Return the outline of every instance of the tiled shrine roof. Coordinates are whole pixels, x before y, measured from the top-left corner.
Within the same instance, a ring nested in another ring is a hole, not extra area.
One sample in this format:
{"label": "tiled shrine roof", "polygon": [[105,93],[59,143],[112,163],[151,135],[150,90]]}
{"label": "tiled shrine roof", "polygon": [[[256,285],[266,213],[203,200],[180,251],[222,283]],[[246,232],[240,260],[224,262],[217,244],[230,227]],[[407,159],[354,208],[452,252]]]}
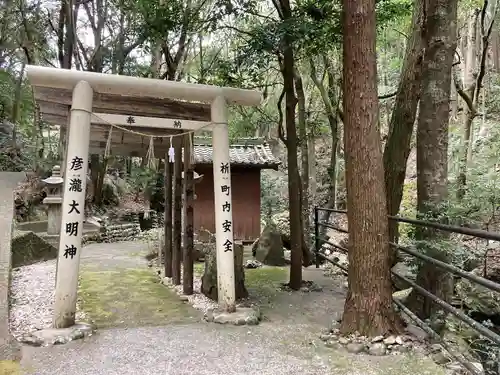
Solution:
{"label": "tiled shrine roof", "polygon": [[[261,139],[255,138],[246,138],[231,142],[230,149],[230,161],[231,165],[247,166],[251,167],[270,168],[276,168],[281,162],[274,156],[268,143]],[[211,164],[213,160],[212,157],[213,153],[210,138],[201,138],[195,137],[194,142],[194,148],[195,164]]]}

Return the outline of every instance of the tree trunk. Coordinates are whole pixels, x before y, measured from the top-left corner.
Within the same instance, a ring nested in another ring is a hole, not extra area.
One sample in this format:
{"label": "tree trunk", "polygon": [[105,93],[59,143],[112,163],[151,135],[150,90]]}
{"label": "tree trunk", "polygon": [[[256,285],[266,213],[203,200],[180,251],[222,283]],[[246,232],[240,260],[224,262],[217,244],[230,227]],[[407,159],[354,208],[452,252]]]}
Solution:
{"label": "tree trunk", "polygon": [[297,97],[298,115],[298,119],[299,141],[301,153],[301,196],[302,218],[303,236],[304,234],[305,241],[308,246],[311,242],[310,229],[310,212],[309,205],[310,207],[309,194],[309,157],[307,137],[306,108],[306,100],[301,76],[297,69],[295,69],[295,89]]}
{"label": "tree trunk", "polygon": [[344,0],[343,55],[344,60],[343,83],[344,101],[344,139],[346,159],[347,205],[349,232],[349,271],[348,276],[349,288],[345,304],[341,330],[345,334],[357,332],[365,336],[371,336],[399,332],[402,326],[400,319],[393,308],[390,268],[390,259],[386,200],[384,192],[384,175],[380,136],[378,129],[378,109],[377,84],[375,0]]}
{"label": "tree trunk", "polygon": [[307,138],[308,146],[307,145],[308,157],[309,169],[308,173],[309,179],[309,187],[310,193],[309,197],[310,201],[314,204],[316,198],[317,190],[317,180],[316,182],[317,176],[316,162],[315,145],[315,136],[313,132],[310,132]]}
{"label": "tree trunk", "polygon": [[[323,61],[325,66],[325,70],[328,82],[328,88],[326,88],[322,80],[318,79],[315,65],[313,59],[310,60],[311,74],[311,78],[318,90],[324,104],[331,133],[331,147],[330,164],[328,168],[328,172],[331,182],[328,197],[329,197],[325,208],[335,208],[337,187],[336,183],[337,179],[337,160],[339,139],[338,134],[338,121],[337,110],[339,103],[337,92],[337,87],[331,64],[327,57],[323,55]],[[331,211],[322,211],[320,214],[320,220],[324,222],[328,222],[331,215]],[[327,229],[325,226],[321,226],[319,230],[320,237],[324,237]]]}
{"label": "tree trunk", "polygon": [[451,111],[450,115],[452,120],[456,120],[458,115],[458,104],[459,98],[457,90],[454,83],[452,81],[451,87],[450,110]]}
{"label": "tree trunk", "polygon": [[[417,108],[420,96],[423,53],[422,28],[423,0],[417,0],[414,4],[411,36],[408,41],[395,103],[391,118],[388,136],[383,155],[384,162],[387,209],[389,215],[398,215],[403,193],[407,162],[410,153],[413,130]],[[391,221],[389,225],[389,234],[391,242],[397,242],[398,234],[398,223]],[[391,263],[396,261],[395,252]]]}
{"label": "tree trunk", "polygon": [[463,111],[462,136],[462,141],[459,160],[459,172],[457,180],[458,185],[457,192],[457,198],[462,199],[465,194],[466,178],[468,168],[467,163],[469,149],[473,128],[473,124],[476,113],[474,98],[476,90],[476,82],[475,75],[477,67],[477,37],[479,10],[475,10],[468,21],[467,34],[467,42],[465,58],[464,89],[465,94],[471,99],[474,104],[472,108],[465,103]]}
{"label": "tree trunk", "polygon": [[[286,141],[282,133],[282,128],[279,128],[280,137],[285,143],[287,150],[288,176],[289,210],[291,260],[289,286],[292,290],[299,290],[302,284],[303,239],[301,213],[301,185],[297,157],[298,150],[297,143],[297,134],[295,124],[295,109],[297,102],[295,95],[294,82],[295,77],[294,56],[292,41],[292,36],[286,31],[282,39],[283,53],[283,58],[280,57],[281,72],[283,79],[283,93],[279,101],[280,104],[285,95],[285,113]],[[292,18],[292,13],[289,0],[282,0],[273,3],[281,19],[285,22]],[[281,111],[279,116],[282,118]]]}
{"label": "tree trunk", "polygon": [[[487,67],[487,59],[489,51],[489,41],[497,12],[497,6],[496,1],[493,5],[491,10],[488,2],[484,2],[482,10],[475,10],[474,17],[469,24],[469,36],[467,50],[466,74],[464,77],[465,89],[460,88],[458,91],[460,95],[466,103],[464,110],[463,139],[459,162],[459,171],[457,181],[457,198],[461,199],[465,196],[466,179],[468,164],[472,158],[472,146],[473,124],[474,118],[478,115],[477,111],[482,87],[482,82],[486,73]],[[477,38],[478,31],[476,31],[479,26],[481,38]],[[481,49],[477,44],[479,41],[481,45]],[[479,57],[477,51],[480,50]]]}
{"label": "tree trunk", "polygon": [[[420,216],[424,216],[428,219],[440,215],[442,208],[442,204],[446,202],[448,191],[447,183],[448,175],[448,145],[449,103],[452,65],[457,42],[456,38],[457,0],[432,0],[427,2],[424,24],[426,46],[422,82],[422,92],[418,122],[417,137],[417,209]],[[449,273],[442,270],[426,262],[419,269],[417,276],[417,283],[428,291],[445,300],[449,294],[450,280]],[[437,306],[414,290],[409,297],[408,303],[412,311],[422,319],[430,317]],[[433,230],[419,228],[417,235],[418,239],[426,242],[419,242],[430,255],[446,261],[445,251],[436,251],[436,247],[431,243],[439,240],[438,233]]]}
{"label": "tree trunk", "polygon": [[492,31],[492,35],[491,44],[492,52],[493,68],[496,73],[500,72],[500,34],[498,29],[497,27]]}

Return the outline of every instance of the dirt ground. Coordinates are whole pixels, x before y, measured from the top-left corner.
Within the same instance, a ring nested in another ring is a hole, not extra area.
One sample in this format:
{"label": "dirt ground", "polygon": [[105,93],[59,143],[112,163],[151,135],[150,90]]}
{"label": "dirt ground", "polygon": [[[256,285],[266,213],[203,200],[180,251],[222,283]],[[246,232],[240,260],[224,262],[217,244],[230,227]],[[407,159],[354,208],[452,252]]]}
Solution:
{"label": "dirt ground", "polygon": [[[246,284],[252,299],[259,303],[264,319],[258,326],[244,327],[225,326],[203,322],[201,313],[179,299],[173,292],[158,282],[158,278],[148,266],[144,256],[148,251],[147,246],[136,241],[112,244],[94,244],[83,248],[80,287],[80,306],[98,326],[97,334],[89,339],[51,348],[24,347],[23,364],[25,371],[36,375],[67,373],[74,375],[121,374],[223,375],[227,374],[242,375],[318,374],[373,375],[377,374],[392,375],[442,375],[444,371],[427,359],[410,354],[397,356],[375,357],[367,355],[351,355],[343,351],[328,348],[319,339],[319,334],[342,312],[345,295],[344,281],[324,277],[322,271],[311,267],[304,270],[304,279],[313,281],[324,289],[317,292],[288,292],[280,289],[280,284],[288,281],[288,269],[284,267],[268,267],[246,270]],[[199,273],[203,266],[198,264],[194,270]]]}

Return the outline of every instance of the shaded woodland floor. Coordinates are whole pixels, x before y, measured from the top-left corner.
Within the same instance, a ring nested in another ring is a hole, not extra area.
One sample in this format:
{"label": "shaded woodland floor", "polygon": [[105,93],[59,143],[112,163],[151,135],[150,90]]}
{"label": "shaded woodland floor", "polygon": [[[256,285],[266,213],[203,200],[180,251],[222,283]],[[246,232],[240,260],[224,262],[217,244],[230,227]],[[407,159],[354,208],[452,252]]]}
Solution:
{"label": "shaded woodland floor", "polygon": [[[174,293],[158,283],[157,278],[147,266],[144,256],[148,245],[139,242],[112,243],[85,246],[82,256],[82,271],[80,295],[80,304],[89,318],[96,321],[98,332],[90,338],[65,345],[46,348],[24,347],[22,365],[25,373],[42,375],[70,373],[74,375],[112,374],[170,374],[174,375],[255,374],[322,374],[369,375],[373,374],[396,375],[444,374],[443,370],[427,359],[410,354],[394,356],[376,357],[365,355],[354,355],[326,347],[319,339],[319,335],[342,310],[345,293],[343,281],[324,277],[322,271],[312,268],[304,270],[304,279],[313,281],[324,288],[321,292],[288,292],[279,289],[279,284],[288,280],[287,268],[266,267],[246,271],[246,283],[252,298],[260,303],[264,318],[259,326],[225,326],[203,322],[201,313],[180,300]],[[198,264],[195,271],[200,272],[202,267]]]}

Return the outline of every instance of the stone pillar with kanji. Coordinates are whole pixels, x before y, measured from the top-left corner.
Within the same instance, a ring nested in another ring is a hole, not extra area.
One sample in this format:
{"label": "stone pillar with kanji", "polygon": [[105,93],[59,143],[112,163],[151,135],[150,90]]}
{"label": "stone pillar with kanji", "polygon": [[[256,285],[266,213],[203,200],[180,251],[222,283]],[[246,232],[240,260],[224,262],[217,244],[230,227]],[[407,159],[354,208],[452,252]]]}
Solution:
{"label": "stone pillar with kanji", "polygon": [[63,197],[61,210],[61,228],[57,266],[53,324],[54,328],[66,328],[75,324],[78,281],[80,257],[82,249],[82,241],[86,187],[88,164],[89,145],[93,92],[92,87],[85,81],[79,81],[74,88],[72,101],[66,159],[65,163]]}

